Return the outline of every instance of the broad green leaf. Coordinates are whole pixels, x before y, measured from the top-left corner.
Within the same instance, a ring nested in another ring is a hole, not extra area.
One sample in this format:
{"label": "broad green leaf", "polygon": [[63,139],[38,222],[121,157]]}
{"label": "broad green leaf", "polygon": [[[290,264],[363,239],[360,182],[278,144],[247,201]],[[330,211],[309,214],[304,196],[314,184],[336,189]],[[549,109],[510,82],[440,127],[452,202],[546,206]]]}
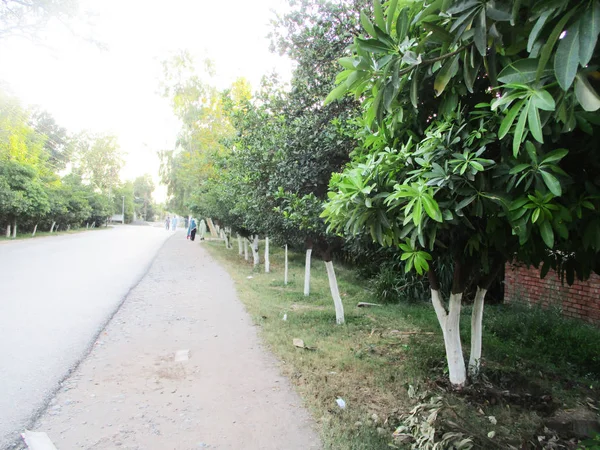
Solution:
{"label": "broad green leaf", "polygon": [[543,170],[539,171],[543,179],[545,184],[553,195],[557,196],[557,197],[562,195],[562,191],[560,181],[553,175]]}
{"label": "broad green leaf", "polygon": [[499,139],[503,139],[509,131],[517,115],[522,108],[522,107],[526,100],[522,100],[516,104],[511,108],[506,116],[503,120],[500,126],[498,135]]}
{"label": "broad green leaf", "polygon": [[539,112],[531,100],[530,100],[528,105],[527,112],[529,129],[532,135],[538,142],[543,143],[543,138]]}
{"label": "broad green leaf", "polygon": [[552,10],[548,10],[539,17],[529,35],[527,46],[527,50],[530,54],[534,44],[542,28],[550,14],[551,14]]}
{"label": "broad green leaf", "polygon": [[410,90],[410,98],[411,102],[415,109],[418,108],[418,68],[415,68],[412,73],[412,78]]}
{"label": "broad green leaf", "polygon": [[437,96],[441,95],[446,87],[451,78],[455,76],[458,70],[458,61],[459,55],[455,55],[445,62],[443,66],[438,73],[434,82],[434,89]]}
{"label": "broad green leaf", "polygon": [[[517,84],[528,85],[536,80],[536,74],[539,63],[538,59],[525,58],[513,62],[505,66],[498,76],[498,81],[504,84]],[[542,77],[544,77],[552,75],[552,70],[548,69],[542,73]]]}
{"label": "broad green leaf", "polygon": [[511,15],[511,26],[514,26],[518,17],[519,11],[521,6],[522,0],[514,0]]}
{"label": "broad green leaf", "polygon": [[376,38],[377,36],[373,25],[371,21],[365,13],[366,12],[362,11],[361,10],[360,17],[361,24],[363,28],[371,37]]}
{"label": "broad green leaf", "polygon": [[540,208],[538,208],[533,211],[531,219],[533,224],[534,223],[535,223],[539,217],[540,213]]}
{"label": "broad green leaf", "polygon": [[569,12],[564,15],[555,26],[543,47],[541,51],[540,56],[538,67],[536,73],[536,80],[540,80],[548,62],[550,58],[555,44],[563,30],[566,24],[572,15],[576,12],[577,8],[572,8]]}
{"label": "broad green leaf", "polygon": [[457,1],[455,5],[449,8],[448,8],[446,12],[451,15],[453,15],[458,14],[479,4],[479,0],[464,0],[460,1],[461,0]]}
{"label": "broad green leaf", "polygon": [[491,7],[489,3],[488,4],[486,8],[486,13],[489,18],[495,21],[510,21],[511,19],[511,14],[505,11],[504,11]]}
{"label": "broad green leaf", "polygon": [[352,70],[356,70],[355,62],[355,58],[351,57],[345,57],[338,59],[338,63],[343,67],[346,69]]}
{"label": "broad green leaf", "polygon": [[434,199],[427,195],[423,196],[423,206],[425,210],[429,217],[438,222],[442,222],[443,220],[441,212],[437,203]]}
{"label": "broad green leaf", "polygon": [[355,40],[359,47],[364,50],[368,52],[375,53],[389,53],[391,49],[389,46],[377,39],[366,39],[356,38]]}
{"label": "broad green leaf", "polygon": [[476,26],[474,30],[474,41],[475,45],[481,56],[485,56],[487,52],[487,28],[485,8],[482,8],[479,14],[478,20],[476,22]]}
{"label": "broad green leaf", "polygon": [[512,168],[509,172],[509,174],[513,175],[522,172],[522,171],[531,167],[529,164],[518,164],[518,165]]}
{"label": "broad green leaf", "polygon": [[557,49],[554,61],[554,68],[556,77],[559,84],[564,91],[568,90],[574,80],[579,64],[579,21],[577,21],[569,27],[566,35],[560,42]]}
{"label": "broad green leaf", "polygon": [[348,89],[348,88],[345,83],[342,83],[332,90],[326,98],[324,102],[325,106],[326,105],[332,102],[341,98],[347,93]]}
{"label": "broad green leaf", "polygon": [[474,195],[465,199],[464,199],[456,205],[455,210],[460,210],[464,208],[474,201],[477,197],[478,196]]}
{"label": "broad green leaf", "polygon": [[408,12],[408,8],[405,7],[401,10],[396,23],[396,34],[398,42],[403,41],[407,34],[408,30],[409,23]]}
{"label": "broad green leaf", "polygon": [[473,93],[473,86],[476,78],[479,71],[480,65],[480,61],[478,60],[473,68],[470,63],[469,53],[466,49],[463,56],[463,75],[466,86],[469,92]]}
{"label": "broad green leaf", "polygon": [[549,153],[542,159],[541,164],[543,164],[558,161],[565,157],[568,153],[568,149],[556,149]]}
{"label": "broad green leaf", "polygon": [[377,25],[380,29],[384,30],[386,26],[383,13],[381,1],[379,0],[373,0],[374,11],[375,19],[375,25]]}
{"label": "broad green leaf", "polygon": [[386,12],[387,16],[387,20],[386,24],[387,28],[387,32],[391,34],[393,21],[395,14],[398,2],[398,0],[391,0],[390,4]]}
{"label": "broad green leaf", "polygon": [[453,40],[453,35],[441,27],[432,23],[422,23],[423,28],[432,33],[432,35],[438,38],[442,42],[451,43]]}
{"label": "broad green leaf", "polygon": [[524,114],[526,113],[520,115],[515,131],[513,139],[513,154],[516,159],[519,151],[523,136],[526,122],[528,114]]}
{"label": "broad green leaf", "polygon": [[554,244],[554,233],[550,224],[548,221],[544,221],[539,224],[539,226],[541,235],[544,242],[549,248],[553,248]]}
{"label": "broad green leaf", "polygon": [[575,86],[574,90],[578,101],[585,111],[590,111],[590,112],[598,110],[600,107],[600,97],[591,85],[584,74],[579,73],[576,77],[575,82]]}
{"label": "broad green leaf", "polygon": [[600,1],[596,0],[583,14],[580,20],[579,51],[579,61],[581,66],[584,67],[589,63],[594,51],[600,31]]}
{"label": "broad green leaf", "polygon": [[531,98],[531,100],[536,107],[537,108],[546,111],[554,111],[556,105],[554,99],[549,92],[543,89],[537,89],[533,91],[533,95]]}
{"label": "broad green leaf", "polygon": [[422,203],[420,199],[419,199],[415,202],[414,207],[412,211],[412,216],[413,222],[415,226],[419,226],[422,220],[422,211],[423,207]]}

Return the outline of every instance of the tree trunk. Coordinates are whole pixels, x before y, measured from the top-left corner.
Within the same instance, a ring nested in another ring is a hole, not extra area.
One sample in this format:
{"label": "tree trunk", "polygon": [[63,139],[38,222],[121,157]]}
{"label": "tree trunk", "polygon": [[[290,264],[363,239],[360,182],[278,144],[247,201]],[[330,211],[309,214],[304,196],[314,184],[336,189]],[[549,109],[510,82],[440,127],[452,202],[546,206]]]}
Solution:
{"label": "tree trunk", "polygon": [[53,233],[55,225],[57,224],[55,223],[57,222],[53,221],[51,226],[50,233]]}
{"label": "tree trunk", "polygon": [[304,290],[304,296],[309,296],[310,292],[310,287],[311,265],[311,258],[312,248],[306,248],[305,267]]}
{"label": "tree trunk", "polygon": [[242,239],[238,232],[237,234],[238,246],[238,255],[241,256],[243,255],[243,248]]}
{"label": "tree trunk", "polygon": [[249,261],[248,244],[248,239],[246,238],[245,237],[243,242],[244,252],[244,259],[247,261]]}
{"label": "tree trunk", "polygon": [[269,273],[270,271],[269,249],[269,238],[267,237],[265,237],[265,273]]}
{"label": "tree trunk", "polygon": [[288,283],[288,246],[289,245],[285,244],[285,249],[284,256],[285,254],[284,260],[285,258],[284,267],[284,285],[287,285]]}
{"label": "tree trunk", "polygon": [[55,231],[58,232],[60,225],[57,225]]}
{"label": "tree trunk", "polygon": [[38,224],[36,223],[33,230],[32,235],[32,237],[36,237],[35,236],[37,230]]}
{"label": "tree trunk", "polygon": [[336,315],[336,322],[338,325],[345,323],[343,303],[340,296],[337,282],[332,261],[325,261],[325,264],[328,276],[329,284],[331,293],[334,303]]}
{"label": "tree trunk", "polygon": [[86,229],[89,229],[89,222],[86,222]]}
{"label": "tree trunk", "polygon": [[254,237],[252,248],[253,256],[253,262],[254,268],[258,266],[260,262],[259,253],[259,237],[257,233]]}
{"label": "tree trunk", "polygon": [[92,224],[91,228],[93,228],[91,229],[95,228],[95,222],[96,224],[95,220]]}
{"label": "tree trunk", "polygon": [[208,226],[212,237],[217,238],[218,236],[215,226],[211,218],[207,218],[206,222]]}
{"label": "tree trunk", "polygon": [[10,222],[8,225],[7,223],[6,232],[6,238],[10,238],[11,234],[11,227]]}
{"label": "tree trunk", "polygon": [[12,237],[14,240],[17,236],[17,224],[16,220],[14,220],[13,225],[12,233]]}
{"label": "tree trunk", "polygon": [[472,311],[471,324],[471,348],[468,371],[470,376],[473,377],[479,375],[482,346],[482,321],[485,297],[488,290],[478,286],[476,293]]}
{"label": "tree trunk", "polygon": [[439,322],[443,332],[444,341],[449,372],[450,382],[456,387],[461,387],[465,385],[466,381],[466,371],[459,330],[462,292],[451,294],[449,304],[449,311],[446,312],[440,296],[440,291],[432,286],[431,293],[433,305]]}

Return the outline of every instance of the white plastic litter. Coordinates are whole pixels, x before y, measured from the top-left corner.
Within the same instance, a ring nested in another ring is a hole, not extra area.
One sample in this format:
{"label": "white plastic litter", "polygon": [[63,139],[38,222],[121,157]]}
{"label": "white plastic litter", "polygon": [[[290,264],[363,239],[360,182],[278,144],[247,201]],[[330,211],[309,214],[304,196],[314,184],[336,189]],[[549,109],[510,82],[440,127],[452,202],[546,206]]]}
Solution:
{"label": "white plastic litter", "polygon": [[188,361],[189,359],[190,350],[188,349],[182,349],[184,350],[180,350],[176,351],[174,359],[175,362],[179,362]]}
{"label": "white plastic litter", "polygon": [[284,314],[283,319],[283,321],[287,321],[287,314],[288,313]]}
{"label": "white plastic litter", "polygon": [[26,429],[21,435],[25,442],[27,446],[30,450],[57,450],[53,443],[45,432],[33,432]]}
{"label": "white plastic litter", "polygon": [[337,398],[336,401],[338,405],[341,409],[345,409],[346,407],[346,402],[341,398]]}

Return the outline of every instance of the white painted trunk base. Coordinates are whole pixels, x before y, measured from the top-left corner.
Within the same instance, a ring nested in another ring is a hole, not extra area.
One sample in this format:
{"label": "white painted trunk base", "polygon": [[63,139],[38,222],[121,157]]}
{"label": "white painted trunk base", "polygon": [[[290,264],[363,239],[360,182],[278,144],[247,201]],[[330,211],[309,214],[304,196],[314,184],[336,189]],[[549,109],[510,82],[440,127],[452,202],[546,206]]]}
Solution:
{"label": "white painted trunk base", "polygon": [[285,247],[284,258],[284,285],[287,285],[288,283],[288,246],[286,243]]}
{"label": "white painted trunk base", "polygon": [[248,244],[248,239],[246,238],[244,238],[243,245],[244,255],[244,259],[247,261],[249,261]]}
{"label": "white painted trunk base", "polygon": [[32,237],[35,237],[38,225],[37,223],[34,227],[32,234]]}
{"label": "white painted trunk base", "polygon": [[55,228],[56,223],[57,222],[53,221],[51,227],[50,232],[51,234],[54,230],[54,226]]}
{"label": "white painted trunk base", "polygon": [[13,226],[12,235],[13,239],[15,239],[17,235],[17,223],[18,222],[14,221]]}
{"label": "white painted trunk base", "polygon": [[243,255],[243,248],[242,239],[238,232],[237,236],[238,246],[238,255],[241,256]]}
{"label": "white painted trunk base", "polygon": [[344,323],[345,321],[343,304],[340,296],[337,282],[332,261],[326,261],[325,264],[328,276],[331,294],[333,299],[335,308],[336,316],[336,322],[338,325]]}
{"label": "white painted trunk base", "polygon": [[471,321],[471,349],[468,369],[470,377],[476,377],[479,373],[482,348],[482,323],[485,295],[486,297],[487,289],[477,288],[473,307]]}
{"label": "white painted trunk base", "polygon": [[270,271],[269,249],[269,238],[265,236],[265,273],[269,273]]}
{"label": "white painted trunk base", "polygon": [[310,292],[310,287],[311,265],[311,257],[312,249],[306,249],[305,267],[304,290],[304,294],[305,296],[309,296]]}
{"label": "white painted trunk base", "polygon": [[6,238],[10,238],[11,234],[11,226],[9,223],[6,228]]}
{"label": "white painted trunk base", "polygon": [[466,382],[466,371],[459,329],[462,293],[455,294],[451,294],[449,304],[449,310],[447,313],[444,307],[440,295],[440,291],[431,289],[433,307],[443,332],[444,341],[449,372],[450,383],[458,387],[464,386]]}
{"label": "white painted trunk base", "polygon": [[253,257],[253,261],[254,267],[258,266],[260,262],[259,251],[259,236],[254,234],[254,238],[252,247]]}

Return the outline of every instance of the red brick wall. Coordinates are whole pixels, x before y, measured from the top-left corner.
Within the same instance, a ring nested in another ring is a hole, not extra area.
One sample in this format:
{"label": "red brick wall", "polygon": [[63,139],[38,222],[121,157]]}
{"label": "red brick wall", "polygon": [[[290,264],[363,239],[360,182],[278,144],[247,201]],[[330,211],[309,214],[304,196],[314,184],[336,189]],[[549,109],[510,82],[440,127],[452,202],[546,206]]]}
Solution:
{"label": "red brick wall", "polygon": [[600,324],[600,276],[593,274],[590,279],[584,282],[576,281],[572,286],[562,285],[555,271],[550,271],[544,279],[540,279],[540,273],[538,269],[532,267],[518,266],[507,264],[505,270],[505,286],[504,297],[506,303],[519,302],[530,305],[540,305],[544,307],[553,306],[560,307],[564,315],[595,323]]}

